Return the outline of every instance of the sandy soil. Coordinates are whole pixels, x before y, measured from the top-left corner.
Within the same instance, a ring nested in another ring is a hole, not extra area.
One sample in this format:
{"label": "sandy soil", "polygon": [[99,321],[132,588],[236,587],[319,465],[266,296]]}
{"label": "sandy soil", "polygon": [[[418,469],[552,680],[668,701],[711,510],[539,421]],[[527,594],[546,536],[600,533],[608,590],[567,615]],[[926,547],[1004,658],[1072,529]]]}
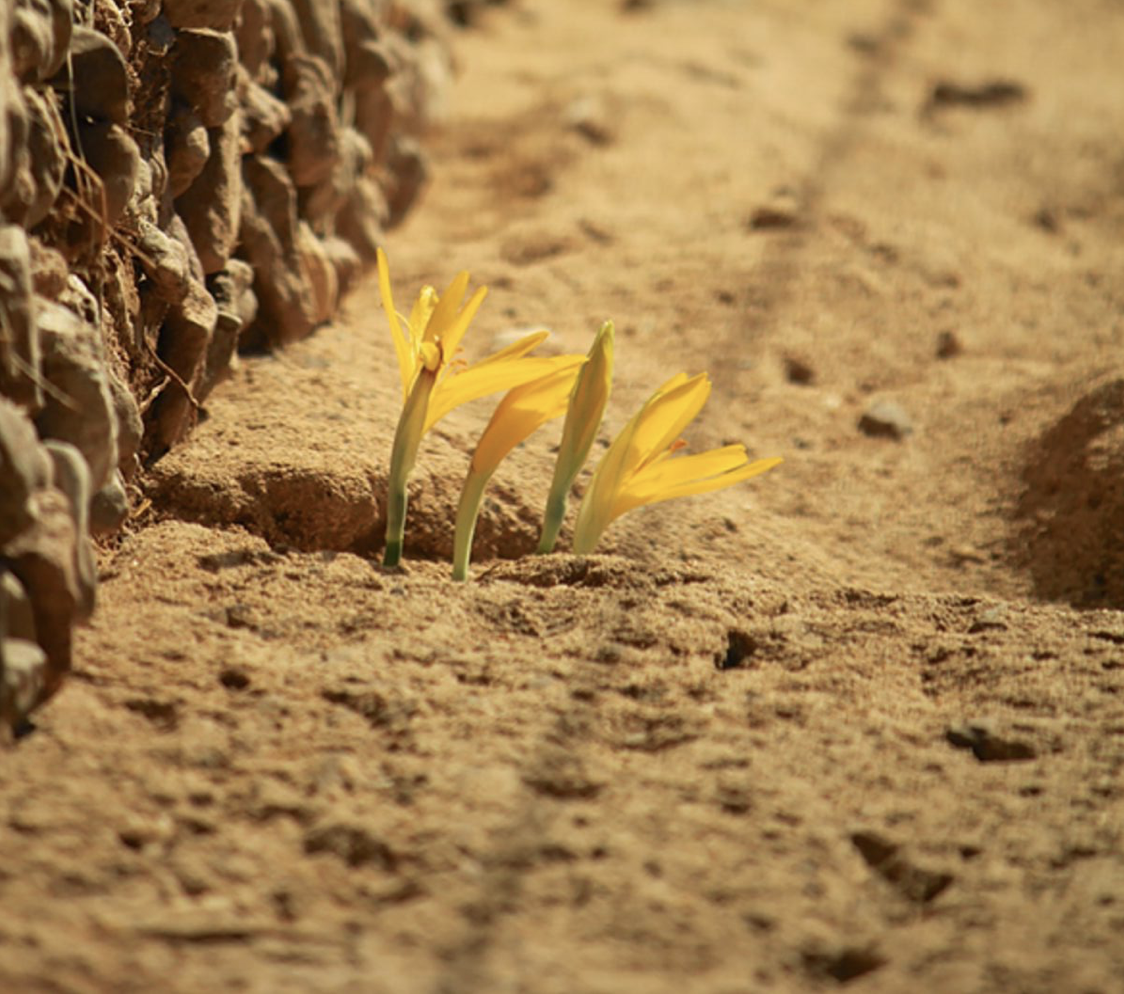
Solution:
{"label": "sandy soil", "polygon": [[[498,474],[480,527],[474,583],[447,580],[453,504],[486,403],[456,412],[427,443],[413,489],[408,568],[390,573],[377,566],[386,460],[399,397],[392,350],[373,284],[354,293],[344,320],[280,355],[248,359],[216,396],[192,441],[151,468],[147,509],[103,559],[99,613],[80,639],[76,677],[0,767],[0,989],[5,991],[644,992],[1124,992],[1124,204],[1124,6],[1109,0],[647,3],[527,0],[461,37],[462,78],[449,126],[434,141],[436,178],[421,209],[387,244],[399,293],[467,267],[493,290],[467,344],[479,356],[520,326],[549,325],[556,350],[584,350],[603,317],[620,328],[612,429],[670,372],[710,370],[716,393],[688,440],[695,447],[736,439],[785,465],[735,490],[644,510],[615,524],[597,557],[529,557],[558,428],[532,440]],[[899,438],[860,429],[863,414],[896,403]]]}

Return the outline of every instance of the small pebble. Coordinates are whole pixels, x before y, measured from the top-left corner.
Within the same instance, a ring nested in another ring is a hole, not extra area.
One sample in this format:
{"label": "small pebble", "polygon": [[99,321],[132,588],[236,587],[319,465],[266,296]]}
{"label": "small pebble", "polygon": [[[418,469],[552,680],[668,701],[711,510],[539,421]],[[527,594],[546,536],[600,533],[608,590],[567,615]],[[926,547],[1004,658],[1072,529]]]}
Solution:
{"label": "small pebble", "polygon": [[869,436],[887,438],[900,441],[913,432],[913,425],[910,417],[899,405],[891,401],[875,401],[860,418],[858,424],[859,429]]}
{"label": "small pebble", "polygon": [[797,223],[799,216],[799,205],[796,195],[788,188],[777,189],[767,202],[759,206],[751,213],[748,224],[749,228],[755,231],[791,228]]}
{"label": "small pebble", "polygon": [[939,333],[937,337],[936,348],[936,354],[939,359],[948,359],[960,355],[963,350],[962,344],[954,331],[946,330]]}
{"label": "small pebble", "polygon": [[596,97],[581,97],[571,102],[565,111],[565,119],[568,126],[595,145],[607,145],[613,140],[614,134],[609,121],[609,114],[603,101]]}
{"label": "small pebble", "polygon": [[786,378],[791,383],[799,385],[811,385],[815,380],[815,372],[810,363],[796,356],[791,355],[784,357],[784,363]]}

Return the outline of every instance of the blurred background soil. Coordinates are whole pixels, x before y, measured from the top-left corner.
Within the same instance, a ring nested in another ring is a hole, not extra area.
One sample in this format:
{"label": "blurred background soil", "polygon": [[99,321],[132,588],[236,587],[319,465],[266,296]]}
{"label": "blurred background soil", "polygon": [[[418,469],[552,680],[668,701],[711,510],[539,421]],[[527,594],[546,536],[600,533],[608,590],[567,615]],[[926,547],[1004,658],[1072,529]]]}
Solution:
{"label": "blurred background soil", "polygon": [[453,507],[488,402],[455,412],[427,441],[413,483],[406,569],[379,568],[385,467],[400,397],[392,347],[372,280],[355,288],[339,321],[286,350],[250,358],[208,399],[205,422],[147,473],[148,507],[100,555],[99,611],[78,637],[74,678],[0,767],[0,988],[7,991],[718,992],[1114,992],[1124,990],[1124,233],[1124,6],[1111,0],[777,2],[524,0],[458,36],[459,78],[450,123],[430,142],[434,178],[420,207],[386,242],[398,294],[466,268],[492,291],[465,344],[473,359],[525,327],[549,326],[556,351],[584,351],[603,318],[618,323],[617,378],[604,439],[673,371],[710,371],[715,394],[686,439],[695,449],[737,440],[784,466],[736,489],[639,511],[614,525],[596,557],[530,557],[559,428],[543,430],[500,468],[480,523],[472,584],[447,580]]}

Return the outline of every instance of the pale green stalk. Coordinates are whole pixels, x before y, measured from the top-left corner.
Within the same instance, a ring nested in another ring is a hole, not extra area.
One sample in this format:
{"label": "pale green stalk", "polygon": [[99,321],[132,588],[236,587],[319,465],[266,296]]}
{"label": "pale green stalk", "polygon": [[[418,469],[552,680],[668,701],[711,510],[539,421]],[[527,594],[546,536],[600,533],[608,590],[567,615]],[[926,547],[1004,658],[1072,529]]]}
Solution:
{"label": "pale green stalk", "polygon": [[536,552],[544,555],[553,551],[565,517],[570,490],[587,459],[600,426],[609,397],[613,370],[614,326],[611,321],[605,321],[588,353],[588,360],[579,374],[571,394],[549,494],[546,502],[540,539]]}
{"label": "pale green stalk", "polygon": [[463,581],[467,580],[476,523],[485,489],[494,471],[469,471],[463,487],[456,517],[455,541],[452,578],[456,581]]}
{"label": "pale green stalk", "polygon": [[512,388],[497,406],[474,451],[458,508],[454,546],[453,579],[464,581],[467,577],[475,526],[485,487],[502,460],[518,445],[547,422],[564,414],[572,394],[572,386],[587,357],[574,355],[559,357],[554,370],[546,375]]}
{"label": "pale green stalk", "polygon": [[394,438],[388,480],[388,497],[386,543],[383,565],[390,568],[399,565],[402,556],[407,508],[407,486],[424,430],[430,397],[438,374],[422,366],[403,408]]}

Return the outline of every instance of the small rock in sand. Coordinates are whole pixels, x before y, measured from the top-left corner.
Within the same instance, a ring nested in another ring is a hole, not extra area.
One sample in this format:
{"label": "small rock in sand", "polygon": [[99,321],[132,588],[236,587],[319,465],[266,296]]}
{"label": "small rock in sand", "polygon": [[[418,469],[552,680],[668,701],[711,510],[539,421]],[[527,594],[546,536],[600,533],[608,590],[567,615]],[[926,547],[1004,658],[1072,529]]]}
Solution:
{"label": "small rock in sand", "polygon": [[936,354],[939,359],[949,359],[957,356],[961,354],[963,347],[959,338],[954,331],[944,330],[938,334],[936,342]]}
{"label": "small rock in sand", "polygon": [[913,432],[913,426],[911,418],[899,405],[891,401],[875,401],[860,418],[858,424],[859,429],[870,437],[889,438],[900,441]]}

